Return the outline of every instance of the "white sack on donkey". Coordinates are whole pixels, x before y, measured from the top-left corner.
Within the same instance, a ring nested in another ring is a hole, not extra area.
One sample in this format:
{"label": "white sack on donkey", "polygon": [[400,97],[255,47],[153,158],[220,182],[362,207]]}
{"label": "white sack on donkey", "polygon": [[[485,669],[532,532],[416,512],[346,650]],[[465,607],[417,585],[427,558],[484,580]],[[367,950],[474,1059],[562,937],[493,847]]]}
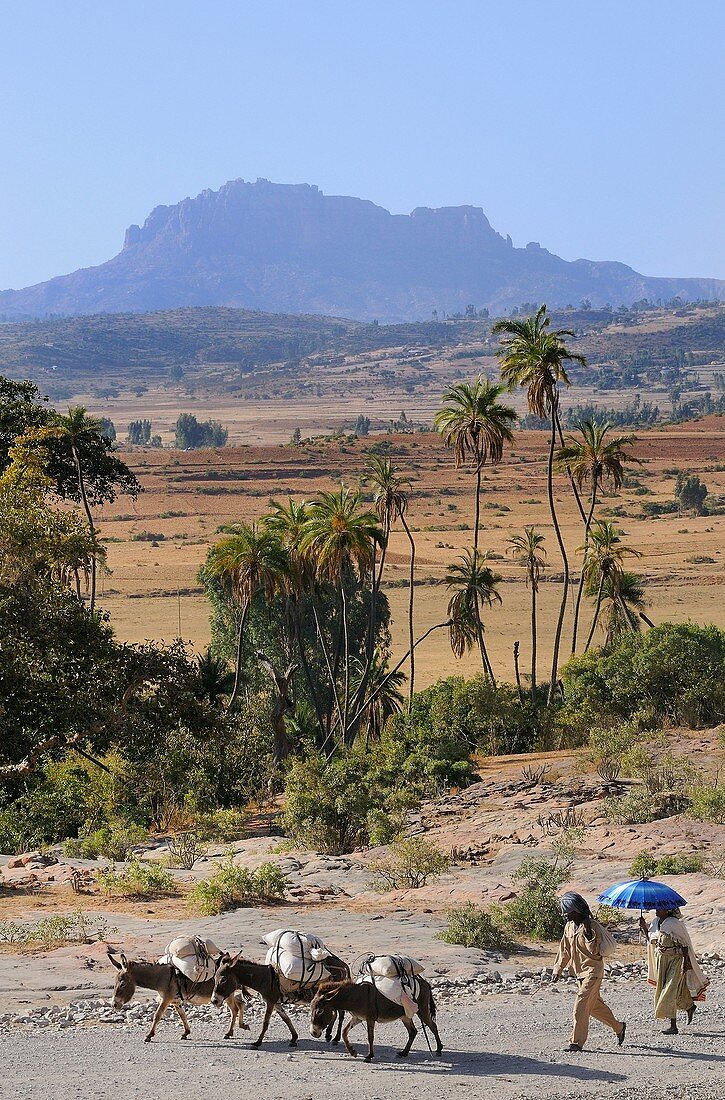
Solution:
{"label": "white sack on donkey", "polygon": [[222,952],[210,939],[188,935],[175,938],[166,948],[165,954],[159,958],[158,962],[171,964],[193,983],[199,983],[213,978],[215,973],[215,959],[221,956]]}
{"label": "white sack on donkey", "polygon": [[426,969],[416,960],[410,957],[397,955],[374,956],[370,955],[361,965],[358,978],[359,983],[373,984],[383,996],[402,1007],[406,1018],[412,1018],[418,1011],[419,984],[416,977]]}
{"label": "white sack on donkey", "polygon": [[324,965],[324,960],[329,958],[331,954],[320,937],[310,933],[303,933],[293,930],[278,929],[264,937],[264,942],[270,945],[265,961],[277,971],[281,978],[300,986],[314,986],[331,976]]}

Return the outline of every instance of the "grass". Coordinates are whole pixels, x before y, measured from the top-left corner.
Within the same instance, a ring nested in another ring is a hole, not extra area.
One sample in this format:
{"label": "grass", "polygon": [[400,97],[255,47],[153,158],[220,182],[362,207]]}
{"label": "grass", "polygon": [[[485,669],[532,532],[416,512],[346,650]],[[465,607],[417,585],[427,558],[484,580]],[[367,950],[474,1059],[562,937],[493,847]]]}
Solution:
{"label": "grass", "polygon": [[36,949],[51,950],[69,943],[88,943],[98,940],[104,941],[117,932],[103,917],[89,917],[80,909],[68,914],[55,914],[35,922],[15,921],[0,921],[0,944],[10,946],[16,949]]}

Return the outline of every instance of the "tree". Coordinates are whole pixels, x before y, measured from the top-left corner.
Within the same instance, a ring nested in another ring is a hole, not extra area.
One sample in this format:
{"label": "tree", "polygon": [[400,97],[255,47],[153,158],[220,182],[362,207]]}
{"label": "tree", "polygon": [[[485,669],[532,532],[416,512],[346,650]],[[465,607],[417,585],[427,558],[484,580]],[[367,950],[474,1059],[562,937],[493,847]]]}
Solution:
{"label": "tree", "polygon": [[[588,483],[591,494],[591,501],[585,523],[584,552],[586,556],[590,530],[599,490],[608,482],[615,491],[621,488],[625,474],[625,463],[638,461],[625,449],[634,442],[634,435],[607,438],[611,425],[607,423],[601,425],[590,419],[580,423],[580,438],[570,435],[556,453],[556,460],[559,467],[568,471],[580,492]],[[579,615],[582,596],[584,589],[584,570],[580,577],[575,605],[572,635],[571,654],[576,652]]]}
{"label": "tree", "polygon": [[369,669],[359,661],[354,671],[351,684],[354,698],[360,703],[364,703],[364,695],[366,691],[372,700],[364,712],[361,725],[364,732],[366,745],[380,740],[389,717],[401,711],[404,699],[400,689],[404,680],[404,674],[400,671],[390,672],[386,658],[375,648]]}
{"label": "tree", "polygon": [[480,492],[482,468],[488,462],[495,465],[502,459],[504,444],[513,440],[512,429],[518,418],[514,410],[499,400],[505,390],[505,386],[493,384],[479,375],[473,384],[457,383],[443,396],[443,406],[436,414],[434,423],[446,446],[453,449],[456,467],[460,467],[470,462],[476,474],[475,518],[474,527],[474,552],[477,548],[480,523]]}
{"label": "tree", "polygon": [[484,676],[489,678],[494,685],[495,679],[485,644],[481,610],[484,605],[491,607],[494,602],[502,603],[498,585],[503,578],[487,565],[488,554],[475,549],[466,551],[455,563],[450,565],[446,579],[448,590],[452,592],[448,605],[450,643],[454,654],[459,658],[477,642],[479,648]]}
{"label": "tree", "polygon": [[610,647],[618,641],[623,634],[640,632],[642,624],[642,614],[647,605],[644,579],[641,575],[624,570],[619,570],[609,574],[602,587],[600,624],[605,634],[605,646]]}
{"label": "tree", "polygon": [[709,491],[706,486],[697,475],[688,475],[681,471],[677,475],[675,491],[675,496],[681,509],[693,510],[697,516],[706,514],[705,501]]}
{"label": "tree", "polygon": [[224,696],[230,694],[234,681],[234,675],[230,670],[227,661],[213,652],[212,647],[208,646],[203,653],[197,656],[196,661],[198,672],[198,694],[200,698],[207,699],[213,705],[217,705]]}
{"label": "tree", "polygon": [[291,445],[295,446],[299,446],[301,442],[301,430],[299,426],[296,426],[293,430],[290,440]]}
{"label": "tree", "polygon": [[416,545],[406,516],[409,500],[410,480],[398,474],[394,469],[390,458],[386,455],[371,455],[368,460],[367,477],[374,489],[374,497],[376,512],[382,525],[386,540],[382,550],[380,569],[377,582],[378,589],[382,575],[385,550],[394,519],[399,518],[404,529],[410,548],[408,623],[410,662],[410,669],[408,689],[408,709],[410,709],[414,692],[415,668],[414,619],[415,565]]}
{"label": "tree", "polygon": [[242,677],[244,632],[251,601],[259,590],[270,598],[280,590],[289,570],[289,559],[284,547],[272,531],[240,523],[230,526],[227,534],[210,549],[204,569],[205,573],[212,578],[217,578],[229,586],[237,606],[238,620],[234,684],[227,709],[231,711],[237,699]]}
{"label": "tree", "polygon": [[129,422],[127,434],[127,440],[129,444],[137,446],[146,445],[150,444],[151,438],[152,422],[148,419],[140,419]]}
{"label": "tree", "polygon": [[623,544],[615,524],[611,522],[598,520],[594,523],[590,531],[590,539],[587,546],[582,568],[587,592],[592,595],[596,594],[595,610],[585,648],[585,653],[589,650],[600,613],[606,584],[609,589],[612,598],[616,599],[619,588],[619,579],[624,571],[623,561],[627,555],[641,557],[640,552]]}
{"label": "tree", "polygon": [[547,487],[549,508],[562,560],[564,575],[563,591],[554,639],[548,701],[553,702],[558,680],[559,652],[569,585],[569,564],[556,510],[553,492],[553,474],[558,425],[559,385],[571,385],[565,366],[571,361],[586,366],[585,357],[569,351],[564,339],[575,335],[567,329],[551,330],[546,306],[542,305],[536,314],[522,321],[503,319],[493,324],[492,333],[500,337],[502,346],[497,353],[501,360],[501,374],[506,384],[512,389],[517,386],[526,387],[529,410],[535,416],[549,418],[551,426],[547,473]]}
{"label": "tree", "polygon": [[[339,591],[342,632],[343,702],[337,701],[342,743],[346,743],[349,734],[348,723],[350,700],[350,653],[347,606],[346,580],[356,572],[361,582],[369,569],[374,566],[377,545],[384,545],[385,538],[374,512],[360,510],[361,494],[342,486],[337,492],[325,492],[310,504],[306,521],[300,542],[300,551],[313,561],[317,580],[331,582]],[[332,665],[329,669],[331,683],[334,683],[335,675]]]}
{"label": "tree", "polygon": [[537,532],[534,525],[524,527],[524,533],[515,535],[509,538],[510,552],[515,560],[526,569],[526,585],[531,588],[531,634],[532,640],[531,663],[531,696],[534,701],[536,693],[537,643],[536,600],[541,572],[545,567],[546,552],[543,548],[544,535]]}
{"label": "tree", "polygon": [[228,438],[228,430],[217,421],[211,419],[205,422],[199,422],[194,414],[182,413],[177,419],[175,427],[175,444],[177,448],[186,450],[208,447],[222,447],[226,445]]}

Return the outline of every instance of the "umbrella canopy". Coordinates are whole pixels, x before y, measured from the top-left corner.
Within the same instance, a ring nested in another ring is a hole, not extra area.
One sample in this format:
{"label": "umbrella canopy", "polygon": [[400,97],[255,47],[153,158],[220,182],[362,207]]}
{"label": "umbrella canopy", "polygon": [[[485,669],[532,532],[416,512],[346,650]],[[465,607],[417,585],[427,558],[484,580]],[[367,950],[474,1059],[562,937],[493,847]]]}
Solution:
{"label": "umbrella canopy", "polygon": [[598,899],[600,903],[616,908],[641,910],[672,909],[687,904],[684,898],[667,885],[646,879],[628,881],[616,884],[608,888]]}

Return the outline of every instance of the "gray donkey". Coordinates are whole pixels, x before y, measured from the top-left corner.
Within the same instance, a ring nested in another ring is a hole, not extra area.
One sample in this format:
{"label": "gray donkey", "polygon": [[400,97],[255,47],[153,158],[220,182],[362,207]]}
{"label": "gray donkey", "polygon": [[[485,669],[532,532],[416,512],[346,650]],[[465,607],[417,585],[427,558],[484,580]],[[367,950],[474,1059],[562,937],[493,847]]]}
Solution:
{"label": "gray donkey", "polygon": [[[178,1014],[184,1029],[181,1039],[187,1039],[190,1033],[189,1023],[183,1006],[185,1002],[200,1004],[210,1003],[214,990],[214,978],[194,984],[171,965],[164,963],[154,963],[141,960],[129,961],[124,953],[120,955],[120,962],[109,950],[108,957],[118,972],[115,982],[113,998],[113,1006],[119,1010],[133,998],[138,987],[156,992],[159,1002],[150,1028],[144,1041],[150,1042],[165,1011],[171,1005]],[[231,1012],[231,1022],[223,1038],[231,1038],[236,1024],[241,1030],[248,1031],[249,1027],[244,1022],[244,998],[246,990],[238,988],[223,1000]]]}

